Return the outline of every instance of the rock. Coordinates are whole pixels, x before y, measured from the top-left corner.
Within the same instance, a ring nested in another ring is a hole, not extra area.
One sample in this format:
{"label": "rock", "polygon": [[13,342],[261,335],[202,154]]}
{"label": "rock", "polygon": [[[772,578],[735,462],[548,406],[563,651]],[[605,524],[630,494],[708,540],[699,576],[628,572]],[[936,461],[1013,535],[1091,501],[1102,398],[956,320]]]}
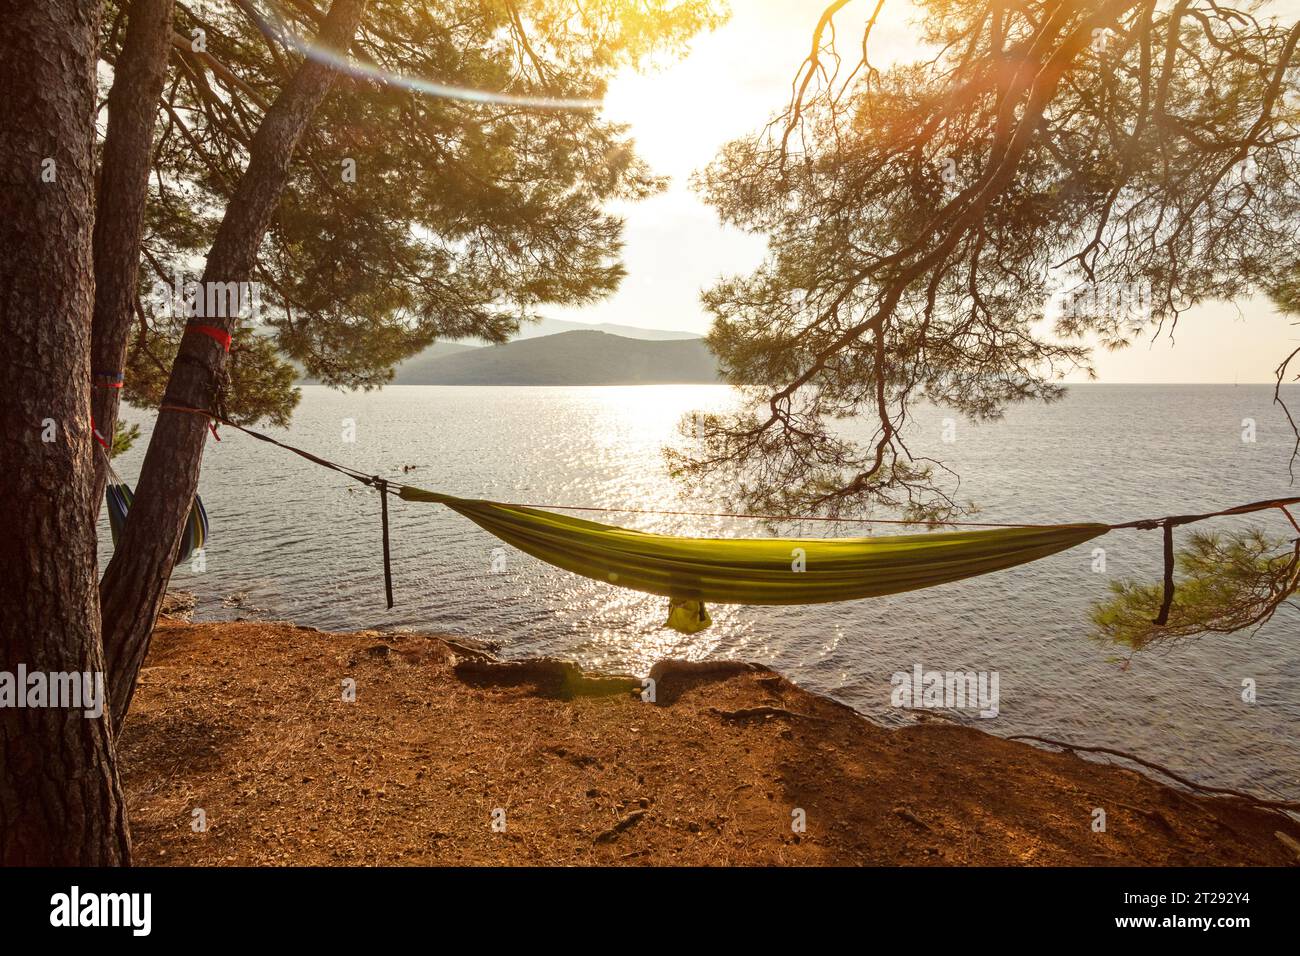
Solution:
{"label": "rock", "polygon": [[540,658],[523,661],[503,662],[479,658],[457,660],[454,666],[455,675],[466,684],[480,686],[503,686],[533,685],[540,694],[568,699],[578,697],[614,695],[640,689],[641,683],[637,678],[620,675],[585,675],[576,663],[549,658]]}
{"label": "rock", "polygon": [[168,590],[164,596],[160,612],[161,616],[185,622],[189,622],[196,605],[195,595],[189,592]]}

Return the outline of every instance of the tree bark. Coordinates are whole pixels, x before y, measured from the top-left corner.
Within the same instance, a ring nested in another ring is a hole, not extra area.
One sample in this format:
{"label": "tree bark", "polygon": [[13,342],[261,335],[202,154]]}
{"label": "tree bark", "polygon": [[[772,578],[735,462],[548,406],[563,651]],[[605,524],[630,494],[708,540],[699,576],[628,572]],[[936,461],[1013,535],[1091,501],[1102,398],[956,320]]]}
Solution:
{"label": "tree bark", "polygon": [[[98,431],[111,446],[119,410],[120,388],[105,386],[103,376],[120,376],[123,370],[134,311],[155,120],[166,76],[171,41],[174,0],[134,0],[130,7],[127,27],[108,99],[108,120],[103,148],[93,238],[95,293],[90,364],[96,382],[92,392],[92,415]],[[107,477],[106,459],[96,455],[95,502],[101,502]]]}
{"label": "tree bark", "polygon": [[[208,427],[203,416],[165,409],[160,412],[151,437],[127,525],[100,585],[112,712],[117,726],[124,720],[147,649],[198,482]],[[288,178],[294,150],[337,74],[326,56],[306,58],[265,115],[251,144],[249,164],[229,203],[208,256],[203,277],[204,290],[214,283],[248,282],[253,272],[258,252]],[[228,356],[220,343],[206,335],[190,334],[183,337],[164,396],[164,405],[211,411],[218,396]],[[346,53],[363,14],[367,0],[334,0],[314,44],[315,49],[334,54]],[[231,331],[238,323],[238,315],[204,316],[201,324]]]}
{"label": "tree bark", "polygon": [[[0,669],[14,680],[21,664],[30,672],[103,672],[97,597],[93,445],[90,426],[90,343],[93,285],[91,250],[96,47],[99,5],[78,0],[27,0],[6,5],[0,40],[0,185],[5,201],[0,223],[0,372],[6,394],[0,408],[0,540]],[[0,865],[108,865],[129,863],[130,842],[124,801],[115,764],[113,728],[106,711],[97,720],[67,706],[18,707],[0,706]]]}

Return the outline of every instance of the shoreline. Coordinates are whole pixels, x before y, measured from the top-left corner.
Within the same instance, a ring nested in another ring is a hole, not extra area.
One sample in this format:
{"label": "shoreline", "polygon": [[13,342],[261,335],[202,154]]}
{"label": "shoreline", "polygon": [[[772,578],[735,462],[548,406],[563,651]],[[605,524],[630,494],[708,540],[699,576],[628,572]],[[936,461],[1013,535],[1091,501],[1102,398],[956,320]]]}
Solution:
{"label": "shoreline", "polygon": [[763,665],[726,661],[655,665],[655,702],[645,701],[640,678],[585,673],[576,665],[552,659],[501,661],[479,642],[407,632],[328,632],[284,622],[192,622],[167,617],[160,621],[119,746],[138,863],[145,865],[563,864],[912,865],[1300,865],[1300,823],[1236,798],[1198,795],[1129,769],[935,720],[896,729],[876,724],[846,705],[803,689]]}

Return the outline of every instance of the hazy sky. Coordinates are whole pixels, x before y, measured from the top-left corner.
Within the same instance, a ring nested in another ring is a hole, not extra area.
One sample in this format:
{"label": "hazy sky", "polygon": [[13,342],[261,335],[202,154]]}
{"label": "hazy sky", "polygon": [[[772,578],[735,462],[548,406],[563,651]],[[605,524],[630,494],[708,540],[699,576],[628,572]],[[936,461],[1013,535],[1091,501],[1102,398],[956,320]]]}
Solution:
{"label": "hazy sky", "polygon": [[[690,187],[690,174],[706,165],[725,142],[758,127],[789,98],[791,80],[806,51],[822,4],[816,0],[731,0],[732,17],[721,29],[696,40],[688,57],[654,73],[625,75],[612,84],[605,109],[610,118],[629,123],[640,154],[658,174],[672,177],[668,191],[648,201],[619,207],[626,220],[626,280],[613,298],[582,310],[551,310],[552,316],[593,323],[604,322],[704,333],[710,324],[698,294],[722,275],[747,272],[762,260],[764,239],[721,227],[713,210],[701,202]],[[1210,304],[1182,315],[1174,344],[1166,337],[1094,358],[1102,382],[1233,382],[1270,381],[1277,362],[1300,343],[1300,327],[1273,312],[1267,303]],[[915,49],[910,5],[894,0],[887,4],[873,36],[873,63],[912,59]],[[858,0],[837,18],[842,40],[859,33],[873,4]],[[1274,3],[1277,14],[1294,16],[1300,0]]]}

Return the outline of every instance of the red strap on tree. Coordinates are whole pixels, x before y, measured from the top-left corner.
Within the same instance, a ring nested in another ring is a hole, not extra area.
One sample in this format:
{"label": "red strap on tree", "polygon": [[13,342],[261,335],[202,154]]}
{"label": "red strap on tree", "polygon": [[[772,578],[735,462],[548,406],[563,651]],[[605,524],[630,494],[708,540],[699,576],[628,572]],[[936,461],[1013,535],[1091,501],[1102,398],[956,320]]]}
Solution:
{"label": "red strap on tree", "polygon": [[[217,442],[222,440],[218,432],[216,427],[218,419],[213,418],[212,413],[197,409],[174,405],[166,404],[162,404],[159,409],[164,410],[176,411],[200,415],[208,419],[207,424]],[[236,429],[241,426],[235,425]]]}
{"label": "red strap on tree", "polygon": [[217,327],[201,324],[190,323],[186,327],[186,331],[198,333],[210,337],[219,343],[228,354],[230,350],[232,339],[231,333]]}
{"label": "red strap on tree", "polygon": [[[193,332],[207,336],[218,342],[225,352],[229,353],[232,341],[231,333],[217,327],[195,323],[189,323],[186,327],[187,332]],[[222,440],[218,432],[215,421],[209,420],[208,426],[215,440],[219,442]]]}
{"label": "red strap on tree", "polygon": [[91,419],[92,431],[94,439],[107,451],[110,450],[107,442],[103,435],[99,431],[92,415]]}

